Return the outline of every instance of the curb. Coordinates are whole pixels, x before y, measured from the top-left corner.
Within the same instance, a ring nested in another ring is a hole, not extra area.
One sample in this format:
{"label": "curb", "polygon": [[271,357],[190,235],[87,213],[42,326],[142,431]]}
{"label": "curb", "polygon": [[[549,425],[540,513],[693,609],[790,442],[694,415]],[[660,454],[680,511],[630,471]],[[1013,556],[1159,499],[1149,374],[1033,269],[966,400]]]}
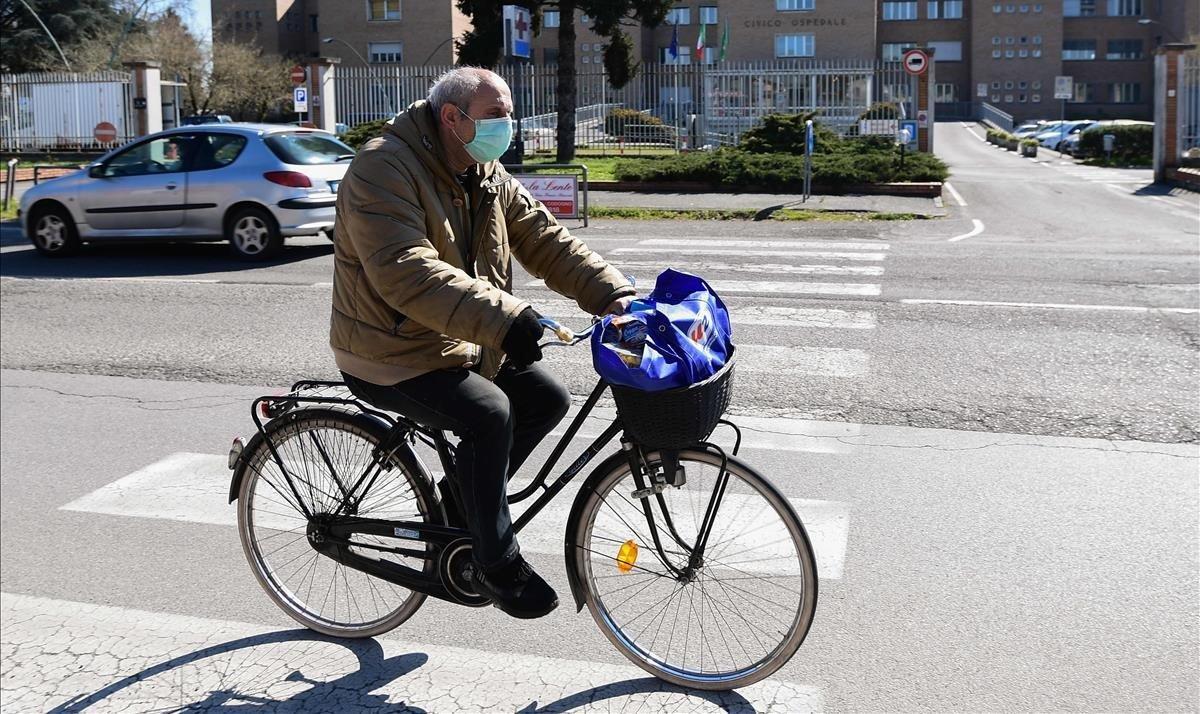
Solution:
{"label": "curb", "polygon": [[[701,182],[645,182],[623,181],[592,181],[587,182],[589,190],[602,191],[649,193],[756,193],[798,195],[795,189],[784,190],[782,186],[739,186],[735,187]],[[941,196],[943,182],[900,182],[899,183],[833,186],[812,185],[812,195],[883,195],[907,197],[936,198]]]}

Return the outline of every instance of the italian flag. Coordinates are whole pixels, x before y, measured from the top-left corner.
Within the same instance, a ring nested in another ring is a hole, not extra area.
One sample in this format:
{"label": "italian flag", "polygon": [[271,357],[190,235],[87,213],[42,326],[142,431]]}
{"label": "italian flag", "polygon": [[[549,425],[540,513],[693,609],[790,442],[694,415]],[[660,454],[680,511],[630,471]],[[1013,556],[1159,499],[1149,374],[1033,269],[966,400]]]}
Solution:
{"label": "italian flag", "polygon": [[701,25],[701,26],[696,45],[696,51],[699,61],[703,62],[704,58],[704,52],[706,44],[706,25]]}

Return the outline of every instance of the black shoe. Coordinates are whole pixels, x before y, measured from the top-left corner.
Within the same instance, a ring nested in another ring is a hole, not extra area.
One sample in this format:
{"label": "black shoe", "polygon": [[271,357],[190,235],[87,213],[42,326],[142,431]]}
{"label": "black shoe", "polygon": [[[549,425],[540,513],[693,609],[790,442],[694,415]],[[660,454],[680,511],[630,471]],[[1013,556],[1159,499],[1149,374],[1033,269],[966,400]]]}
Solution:
{"label": "black shoe", "polygon": [[511,616],[522,619],[532,619],[546,616],[559,605],[555,591],[533,569],[519,554],[514,562],[488,572],[477,566],[473,568],[471,579],[477,593],[490,598],[495,606]]}

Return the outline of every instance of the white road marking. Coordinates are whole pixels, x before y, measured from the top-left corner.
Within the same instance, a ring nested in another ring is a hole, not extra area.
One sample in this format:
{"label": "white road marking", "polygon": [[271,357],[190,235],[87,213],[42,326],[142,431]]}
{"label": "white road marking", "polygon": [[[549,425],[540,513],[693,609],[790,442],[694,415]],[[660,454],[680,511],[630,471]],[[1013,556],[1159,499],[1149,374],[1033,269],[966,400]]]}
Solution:
{"label": "white road marking", "polygon": [[[860,349],[744,344],[738,344],[739,363],[737,369],[740,374],[765,374],[776,379],[812,377],[856,378],[866,376],[868,368],[868,354]],[[582,368],[591,368],[591,352],[586,349],[547,349],[544,357],[550,365],[559,364]]]}
{"label": "white road marking", "polygon": [[636,245],[641,246],[675,246],[690,252],[691,248],[700,246],[713,247],[772,248],[790,248],[823,250],[831,249],[875,251],[890,249],[890,245],[885,243],[853,241],[849,242],[827,241],[751,240],[675,239],[660,239],[645,239]]}
{"label": "white road marking", "polygon": [[984,225],[982,221],[978,219],[972,219],[973,229],[967,233],[965,233],[951,238],[946,242],[957,242],[981,234],[984,230]]}
{"label": "white road marking", "polygon": [[943,184],[948,191],[949,191],[959,206],[963,206],[964,207],[968,205],[959,192],[955,189],[951,183],[947,182]]}
{"label": "white road marking", "polygon": [[[719,280],[708,282],[718,294],[756,293],[770,293],[792,295],[830,294],[835,295],[877,296],[881,294],[880,284],[868,283],[785,282],[779,281],[749,281]],[[546,288],[543,280],[535,280],[525,283],[522,287],[533,288]]]}
{"label": "white road marking", "polygon": [[[863,310],[847,310],[827,308],[802,308],[739,304],[732,299],[725,301],[735,330],[743,326],[769,326],[794,328],[873,329],[877,326],[874,313]],[[534,306],[542,313],[550,316],[572,328],[587,326],[590,316],[570,300],[553,298],[533,300]]]}
{"label": "white road marking", "polygon": [[[499,651],[486,651],[381,637],[368,640],[335,640],[289,625],[279,627],[3,593],[0,610],[4,623],[4,708],[19,711],[78,710],[120,712],[216,710],[226,708],[261,707],[283,711],[343,711],[347,710],[492,712],[539,711],[606,712],[770,712],[778,714],[824,710],[821,689],[770,678],[734,692],[693,694],[657,680],[630,664],[618,665]],[[489,608],[461,614],[472,619],[504,617]],[[397,633],[416,637],[421,627],[403,624]],[[565,607],[550,617],[576,616]]]}
{"label": "white road marking", "polygon": [[742,257],[786,257],[798,259],[830,260],[873,261],[877,262],[885,259],[885,253],[867,253],[785,250],[771,250],[724,248],[707,248],[691,247],[687,248],[649,247],[628,247],[610,251],[611,255],[628,254],[643,254],[666,253],[689,256],[704,255],[724,255]]}
{"label": "white road marking", "polygon": [[869,296],[877,296],[881,294],[881,285],[871,283],[826,283],[804,282],[754,281],[717,280],[708,282],[718,294],[753,293],[764,293],[793,295],[820,294]]}
{"label": "white road marking", "polygon": [[1137,312],[1142,313],[1157,312],[1187,314],[1200,314],[1200,309],[1169,307],[1152,307],[1105,305],[1072,304],[1036,303],[993,301],[922,299],[903,299],[898,302],[906,304],[937,304],[967,306],[1055,309],[1110,311]]}
{"label": "white road marking", "polygon": [[668,267],[693,273],[704,274],[713,271],[778,274],[783,275],[826,275],[879,276],[884,272],[883,266],[847,266],[811,264],[796,265],[777,263],[758,263],[740,264],[716,262],[676,262],[638,261],[612,260],[614,266],[627,272],[631,270],[644,270],[658,272]]}
{"label": "white road marking", "polygon": [[[236,527],[236,506],[227,502],[231,477],[226,456],[179,451],[62,506],[62,510]],[[789,498],[808,531],[816,555],[819,574],[824,580],[841,578],[848,536],[849,507],[846,503]],[[572,493],[564,493],[545,507],[518,536],[521,547],[528,552],[561,556],[566,524],[573,498]],[[750,511],[756,508],[745,495],[726,494],[733,513],[744,503],[750,503]],[[295,522],[285,520],[273,526],[285,531],[295,526]],[[272,527],[269,516],[263,516],[258,525]],[[514,507],[514,517],[524,511],[524,504]],[[313,469],[322,469],[324,464],[313,464]]]}

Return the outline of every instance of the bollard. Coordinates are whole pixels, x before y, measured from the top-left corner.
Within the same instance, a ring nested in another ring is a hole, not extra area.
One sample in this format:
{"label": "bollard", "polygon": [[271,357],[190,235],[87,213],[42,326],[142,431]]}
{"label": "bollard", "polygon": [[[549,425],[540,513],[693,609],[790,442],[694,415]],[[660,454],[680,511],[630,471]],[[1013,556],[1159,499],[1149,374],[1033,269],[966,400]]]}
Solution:
{"label": "bollard", "polygon": [[7,173],[5,178],[5,182],[3,202],[3,210],[7,211],[13,194],[15,190],[15,170],[20,160],[13,158],[7,164]]}

